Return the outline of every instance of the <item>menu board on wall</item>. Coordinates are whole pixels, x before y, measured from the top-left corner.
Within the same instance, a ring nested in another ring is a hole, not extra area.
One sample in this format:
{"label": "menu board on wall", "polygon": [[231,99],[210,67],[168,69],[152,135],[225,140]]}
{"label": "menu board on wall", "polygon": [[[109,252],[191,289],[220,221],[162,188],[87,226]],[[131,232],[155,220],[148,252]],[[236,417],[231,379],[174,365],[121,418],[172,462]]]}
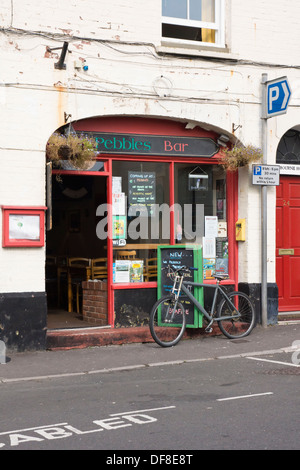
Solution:
{"label": "menu board on wall", "polygon": [[144,172],[128,171],[128,194],[129,212],[131,208],[141,208],[140,215],[152,215],[154,210],[153,205],[156,201],[156,176],[155,172]]}
{"label": "menu board on wall", "polygon": [[[159,297],[166,295],[170,292],[173,284],[172,280],[167,276],[168,270],[163,268],[170,266],[175,270],[183,266],[194,268],[198,270],[191,271],[191,275],[184,278],[193,282],[202,282],[202,250],[197,244],[190,247],[183,245],[171,245],[169,246],[158,246],[158,293]],[[187,297],[181,297],[180,300],[187,314],[187,326],[192,327],[202,327],[202,316],[198,315],[197,310]],[[191,286],[191,291],[198,301],[201,303],[203,302],[203,289],[197,287]]]}
{"label": "menu board on wall", "polygon": [[12,214],[9,217],[9,238],[17,240],[19,239],[38,240],[40,239],[40,215]]}

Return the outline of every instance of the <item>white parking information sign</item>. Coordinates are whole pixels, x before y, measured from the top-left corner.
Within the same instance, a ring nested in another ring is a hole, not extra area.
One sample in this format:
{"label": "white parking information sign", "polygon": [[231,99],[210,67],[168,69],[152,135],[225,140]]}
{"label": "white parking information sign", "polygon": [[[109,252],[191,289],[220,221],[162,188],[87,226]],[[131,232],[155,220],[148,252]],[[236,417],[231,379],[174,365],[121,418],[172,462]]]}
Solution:
{"label": "white parking information sign", "polygon": [[280,165],[264,165],[256,164],[252,166],[252,184],[257,185],[263,185],[278,186],[280,177]]}

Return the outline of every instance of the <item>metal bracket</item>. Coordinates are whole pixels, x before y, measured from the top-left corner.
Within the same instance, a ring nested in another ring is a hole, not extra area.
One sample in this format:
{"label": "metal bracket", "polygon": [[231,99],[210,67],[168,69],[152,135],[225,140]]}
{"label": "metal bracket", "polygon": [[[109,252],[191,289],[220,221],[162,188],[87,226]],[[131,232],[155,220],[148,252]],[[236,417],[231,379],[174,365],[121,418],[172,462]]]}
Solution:
{"label": "metal bracket", "polygon": [[47,50],[51,52],[55,50],[62,50],[61,53],[60,57],[58,62],[54,64],[54,68],[57,69],[64,70],[66,69],[66,65],[64,62],[66,54],[68,50],[68,46],[69,44],[68,42],[64,42],[62,47],[52,48],[47,48]]}
{"label": "metal bracket", "polygon": [[68,120],[71,119],[72,115],[70,114],[66,114],[68,113],[64,112],[64,119],[66,124]]}
{"label": "metal bracket", "polygon": [[233,122],[232,124],[232,133],[234,134],[237,129],[242,128],[242,125],[235,125]]}

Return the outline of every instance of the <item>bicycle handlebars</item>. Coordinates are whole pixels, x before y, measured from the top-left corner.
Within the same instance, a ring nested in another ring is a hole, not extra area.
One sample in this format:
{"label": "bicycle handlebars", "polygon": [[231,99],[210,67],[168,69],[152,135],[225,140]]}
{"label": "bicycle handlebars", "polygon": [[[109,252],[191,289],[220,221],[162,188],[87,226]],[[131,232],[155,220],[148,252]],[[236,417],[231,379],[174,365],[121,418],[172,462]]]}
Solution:
{"label": "bicycle handlebars", "polygon": [[[167,276],[172,277],[177,275],[182,276],[185,274],[183,273],[189,273],[192,271],[198,271],[198,268],[192,267],[182,266],[177,269],[174,269],[172,266],[168,265],[169,266],[162,269],[168,269],[168,273]],[[211,276],[215,278],[215,279],[220,280],[228,279],[229,277],[228,275],[224,274],[216,274]]]}
{"label": "bicycle handlebars", "polygon": [[193,270],[197,271],[199,269],[197,268],[184,266],[184,265],[179,267],[178,269],[175,269],[169,265],[168,266],[168,267],[162,269],[168,269],[169,273],[168,272],[168,276],[170,276],[178,274],[182,276],[184,273],[188,273]]}

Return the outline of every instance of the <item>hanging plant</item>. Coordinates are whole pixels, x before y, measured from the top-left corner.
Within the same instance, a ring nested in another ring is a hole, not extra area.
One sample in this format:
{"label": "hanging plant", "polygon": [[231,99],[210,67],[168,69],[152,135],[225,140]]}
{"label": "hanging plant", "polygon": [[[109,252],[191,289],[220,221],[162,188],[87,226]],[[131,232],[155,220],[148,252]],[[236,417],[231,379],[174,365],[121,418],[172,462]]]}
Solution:
{"label": "hanging plant", "polygon": [[225,170],[234,171],[238,169],[236,168],[247,166],[251,163],[260,160],[263,156],[261,149],[251,145],[245,146],[235,146],[230,149],[226,148],[227,149],[222,149],[221,154],[221,158],[219,163]]}
{"label": "hanging plant", "polygon": [[97,144],[95,139],[85,135],[70,134],[66,136],[58,133],[53,133],[49,139],[46,146],[46,157],[48,161],[52,161],[56,166],[61,167],[65,161],[67,161],[72,164],[75,168],[84,170],[89,168],[98,152],[97,149]]}

